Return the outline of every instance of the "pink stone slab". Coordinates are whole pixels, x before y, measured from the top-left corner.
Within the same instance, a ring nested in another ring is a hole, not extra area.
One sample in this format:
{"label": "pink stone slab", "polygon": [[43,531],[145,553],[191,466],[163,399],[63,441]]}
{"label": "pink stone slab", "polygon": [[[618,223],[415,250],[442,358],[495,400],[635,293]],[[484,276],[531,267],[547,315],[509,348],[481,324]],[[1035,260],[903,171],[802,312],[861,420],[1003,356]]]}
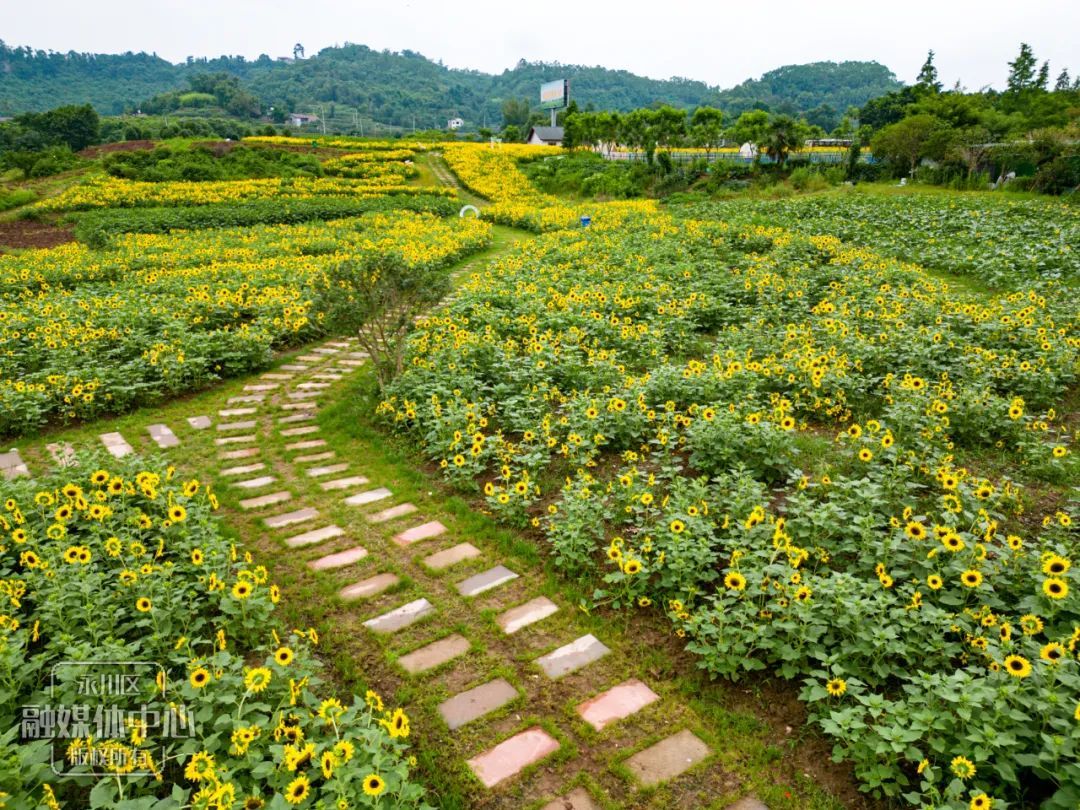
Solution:
{"label": "pink stone slab", "polygon": [[295,392],[290,392],[286,395],[289,399],[298,400],[304,400],[314,398],[320,396],[322,392],[320,391],[293,391]]}
{"label": "pink stone slab", "polygon": [[58,466],[64,468],[77,466],[78,463],[73,446],[67,442],[61,443],[50,443],[46,445],[48,452]]}
{"label": "pink stone slab", "polygon": [[638,679],[630,679],[584,702],[577,707],[578,714],[598,732],[611,723],[629,716],[655,701],[659,699],[658,695]]}
{"label": "pink stone slab", "polygon": [[300,427],[281,430],[280,435],[284,437],[289,437],[312,434],[319,431],[319,426],[314,425]]}
{"label": "pink stone slab", "polygon": [[495,619],[505,634],[512,634],[525,627],[541,620],[553,614],[558,611],[558,606],[548,598],[541,596],[506,611]]}
{"label": "pink stone slab", "polygon": [[330,465],[308,468],[305,472],[310,477],[318,477],[345,471],[350,465],[346,462]]}
{"label": "pink stone slab", "polygon": [[241,481],[232,482],[233,486],[243,489],[257,489],[268,485],[276,481],[277,477],[267,475]]}
{"label": "pink stone slab", "polygon": [[470,642],[458,633],[434,642],[398,658],[397,663],[410,674],[418,674],[434,668],[463,654],[470,649]]}
{"label": "pink stone slab", "polygon": [[[411,625],[428,615],[434,612],[435,608],[427,599],[421,598],[373,619],[367,620],[363,624],[374,632],[380,634],[395,632]],[[393,577],[393,575],[386,574],[381,576]]]}
{"label": "pink stone slab", "polygon": [[504,706],[518,697],[518,692],[509,682],[502,678],[498,678],[452,697],[440,704],[438,710],[450,730],[454,730]]}
{"label": "pink stone slab", "polygon": [[709,756],[711,750],[701,740],[688,730],[683,730],[634,755],[625,762],[626,766],[644,786],[652,786],[676,777]]}
{"label": "pink stone slab", "polygon": [[431,521],[421,525],[413,527],[395,535],[393,539],[400,546],[404,547],[420,541],[438,536],[446,532],[446,528],[440,521]]}
{"label": "pink stone slab", "polygon": [[247,448],[223,452],[218,455],[219,459],[226,460],[233,460],[243,458],[247,458],[258,455],[261,451],[259,447]]}
{"label": "pink stone slab", "polygon": [[424,565],[435,571],[442,570],[463,561],[481,556],[481,551],[469,543],[465,542],[452,547],[430,555],[423,560]]}
{"label": "pink stone slab", "polygon": [[[344,600],[352,600],[372,597],[386,590],[399,582],[399,578],[395,575],[390,573],[382,573],[363,580],[343,588],[339,591],[339,596]],[[383,626],[392,624],[391,620],[386,618],[391,614],[387,614],[379,619],[387,619]]]}
{"label": "pink stone slab", "polygon": [[352,548],[325,556],[309,562],[308,567],[313,570],[329,570],[346,566],[365,558],[368,554],[367,550],[361,546],[357,546]]}
{"label": "pink stone slab", "polygon": [[345,533],[343,529],[335,525],[325,527],[309,531],[286,539],[285,544],[291,547],[300,547],[317,543],[329,539],[343,535]]}
{"label": "pink stone slab", "polygon": [[314,440],[306,440],[285,445],[285,449],[289,451],[311,449],[319,447],[323,447],[327,445],[326,439],[316,439]]}
{"label": "pink stone slab", "polygon": [[345,478],[320,482],[320,488],[325,491],[340,490],[368,484],[369,480],[364,476],[357,475]]}
{"label": "pink stone slab", "polygon": [[[251,464],[231,467],[221,470],[220,474],[227,477],[232,476],[243,475],[258,471],[266,468],[265,463],[260,462]],[[246,453],[247,451],[242,451]]]}
{"label": "pink stone slab", "polygon": [[329,388],[332,384],[321,382],[306,382],[297,384],[296,388],[303,391],[312,390],[319,390]]}
{"label": "pink stone slab", "polygon": [[490,788],[519,773],[524,769],[550,755],[559,749],[559,743],[540,727],[533,727],[508,739],[486,752],[471,759],[467,763],[475,775],[486,787]]}
{"label": "pink stone slab", "polygon": [[389,489],[383,488],[379,488],[366,491],[347,497],[344,502],[349,505],[363,505],[393,496]]}
{"label": "pink stone slab", "polygon": [[284,364],[278,368],[285,371],[301,372],[309,370],[309,366],[302,364]]}
{"label": "pink stone slab", "polygon": [[293,463],[311,463],[311,462],[327,460],[335,457],[337,455],[333,450],[321,453],[299,456],[293,459]]}
{"label": "pink stone slab", "polygon": [[247,510],[261,508],[290,500],[292,496],[290,492],[286,491],[281,491],[239,501],[242,509]]}
{"label": "pink stone slab", "polygon": [[724,810],[769,810],[768,806],[753,796],[749,796],[741,799],[732,804],[727,806]]}
{"label": "pink stone slab", "polygon": [[279,528],[290,525],[307,521],[313,519],[319,515],[318,510],[311,508],[305,508],[298,510],[263,519],[264,524],[269,528]]}
{"label": "pink stone slab", "polygon": [[294,375],[291,373],[269,372],[261,375],[261,379],[272,380],[287,380],[292,379]]}
{"label": "pink stone slab", "polygon": [[21,457],[17,449],[13,448],[10,451],[0,454],[0,473],[2,473],[5,479],[11,480],[17,477],[24,477],[30,475],[29,469]]}
{"label": "pink stone slab", "polygon": [[370,523],[382,523],[418,511],[416,506],[410,503],[403,503],[366,516],[366,520]]}

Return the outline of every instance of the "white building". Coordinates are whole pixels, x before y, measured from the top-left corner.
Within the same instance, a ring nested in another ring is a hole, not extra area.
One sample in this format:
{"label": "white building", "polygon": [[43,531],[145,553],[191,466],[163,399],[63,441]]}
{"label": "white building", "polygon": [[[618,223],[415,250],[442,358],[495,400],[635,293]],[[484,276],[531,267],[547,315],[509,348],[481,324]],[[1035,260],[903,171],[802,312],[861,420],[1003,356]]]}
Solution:
{"label": "white building", "polygon": [[564,128],[558,126],[554,127],[548,126],[531,127],[526,140],[526,144],[557,146],[561,146],[564,135]]}
{"label": "white building", "polygon": [[319,121],[319,117],[313,114],[293,113],[289,115],[288,122],[291,126],[300,127],[306,124],[313,124]]}
{"label": "white building", "polygon": [[458,117],[448,119],[447,124],[447,129],[454,131],[461,129],[464,125],[464,120]]}

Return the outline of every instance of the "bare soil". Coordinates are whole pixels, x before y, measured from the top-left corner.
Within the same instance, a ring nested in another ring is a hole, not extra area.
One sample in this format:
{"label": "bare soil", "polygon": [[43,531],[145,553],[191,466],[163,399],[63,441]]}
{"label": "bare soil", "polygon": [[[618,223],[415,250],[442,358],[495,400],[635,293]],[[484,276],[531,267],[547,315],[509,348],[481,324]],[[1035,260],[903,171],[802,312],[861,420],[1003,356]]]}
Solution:
{"label": "bare soil", "polygon": [[75,237],[72,228],[68,226],[62,226],[30,220],[16,220],[0,221],[0,250],[19,248],[48,248],[75,241]]}

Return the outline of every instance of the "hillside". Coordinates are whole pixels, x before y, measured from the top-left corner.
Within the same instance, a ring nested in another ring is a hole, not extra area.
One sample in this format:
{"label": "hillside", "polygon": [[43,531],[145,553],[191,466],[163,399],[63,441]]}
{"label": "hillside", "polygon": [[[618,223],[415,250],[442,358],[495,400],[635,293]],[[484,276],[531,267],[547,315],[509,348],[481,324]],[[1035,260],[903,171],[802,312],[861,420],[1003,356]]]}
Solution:
{"label": "hillside", "polygon": [[187,87],[188,80],[201,73],[223,72],[238,78],[266,109],[305,110],[319,104],[340,106],[387,125],[441,126],[447,117],[461,115],[470,127],[500,124],[500,103],[507,98],[535,99],[540,82],[565,77],[571,80],[572,94],[582,108],[628,110],[661,102],[687,108],[702,104],[719,105],[733,114],[757,106],[804,114],[825,107],[834,114],[901,86],[887,67],[872,62],[818,63],[783,67],[727,90],[689,79],[655,80],[617,69],[522,62],[498,75],[446,67],[412,51],[376,51],[359,44],[328,48],[306,59],[285,62],[264,55],[255,60],[225,56],[214,59],[190,59],[178,65],[146,53],[112,55],[44,52],[0,44],[0,115],[90,101],[102,114],[116,114],[139,107],[158,94]]}

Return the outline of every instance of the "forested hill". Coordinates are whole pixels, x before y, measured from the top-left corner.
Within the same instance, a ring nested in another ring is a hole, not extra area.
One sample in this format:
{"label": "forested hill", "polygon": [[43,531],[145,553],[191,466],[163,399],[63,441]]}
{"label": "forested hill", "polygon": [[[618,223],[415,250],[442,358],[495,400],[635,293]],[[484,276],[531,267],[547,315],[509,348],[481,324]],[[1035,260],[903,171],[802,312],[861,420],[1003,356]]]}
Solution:
{"label": "forested hill", "polygon": [[572,95],[582,108],[627,110],[663,103],[687,108],[703,104],[717,105],[734,114],[756,106],[783,112],[807,113],[825,105],[838,113],[901,86],[888,69],[874,62],[819,63],[784,67],[726,90],[690,79],[654,80],[616,69],[522,62],[498,75],[448,68],[415,52],[376,51],[358,44],[327,48],[305,59],[283,61],[264,55],[253,61],[238,57],[191,59],[178,65],[145,53],[112,55],[44,52],[24,47],[9,47],[0,42],[0,116],[88,101],[105,115],[143,107],[156,95],[189,88],[190,80],[200,74],[225,72],[239,79],[244,89],[256,97],[264,112],[274,105],[278,110],[305,111],[318,104],[333,104],[358,110],[361,115],[388,124],[411,126],[415,115],[417,126],[444,125],[447,117],[460,115],[472,126],[500,124],[502,100],[519,97],[535,104],[540,82],[565,77],[571,79]]}

